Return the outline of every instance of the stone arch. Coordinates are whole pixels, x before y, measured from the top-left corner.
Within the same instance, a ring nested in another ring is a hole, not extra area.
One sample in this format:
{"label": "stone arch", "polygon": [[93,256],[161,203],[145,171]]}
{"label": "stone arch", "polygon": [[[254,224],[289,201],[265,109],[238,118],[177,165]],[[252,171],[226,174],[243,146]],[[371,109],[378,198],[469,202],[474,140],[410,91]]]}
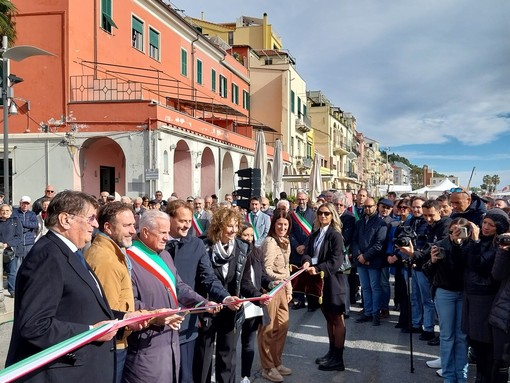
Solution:
{"label": "stone arch", "polygon": [[116,193],[122,195],[126,195],[126,159],[124,151],[120,145],[108,137],[92,137],[83,142],[79,155],[79,159],[81,172],[81,190],[92,195],[99,196],[101,191],[108,191],[112,195]]}
{"label": "stone arch", "polygon": [[200,195],[203,197],[207,195],[211,195],[216,193],[216,188],[215,175],[216,173],[214,156],[212,151],[209,147],[205,147],[202,152],[201,161],[201,165],[200,172],[201,170],[200,179]]}
{"label": "stone arch", "polygon": [[192,193],[192,160],[189,146],[184,140],[180,140],[176,145],[174,152],[173,150],[174,155],[173,164],[173,180],[174,190],[180,198],[185,198]]}
{"label": "stone arch", "polygon": [[232,156],[229,152],[225,152],[222,163],[221,168],[221,182],[220,195],[218,196],[221,200],[226,193],[230,193],[237,188],[234,184],[234,172]]}

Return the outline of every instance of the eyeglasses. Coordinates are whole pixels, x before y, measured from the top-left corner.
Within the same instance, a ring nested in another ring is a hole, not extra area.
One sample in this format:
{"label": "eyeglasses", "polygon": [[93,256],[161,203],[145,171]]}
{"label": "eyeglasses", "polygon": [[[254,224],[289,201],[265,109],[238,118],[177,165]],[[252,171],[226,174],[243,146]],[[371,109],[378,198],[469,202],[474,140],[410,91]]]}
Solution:
{"label": "eyeglasses", "polygon": [[85,220],[90,224],[95,223],[93,222],[97,221],[97,215],[95,215],[95,214],[88,217],[86,216],[74,214],[70,214],[71,216],[76,217],[83,218]]}
{"label": "eyeglasses", "polygon": [[53,193],[56,191],[52,190],[47,190],[44,192],[49,193]]}
{"label": "eyeglasses", "polygon": [[364,205],[364,209],[365,208],[369,209],[375,207],[375,205]]}
{"label": "eyeglasses", "polygon": [[318,211],[317,214],[319,216],[323,216],[327,217],[331,215],[331,212],[327,211]]}

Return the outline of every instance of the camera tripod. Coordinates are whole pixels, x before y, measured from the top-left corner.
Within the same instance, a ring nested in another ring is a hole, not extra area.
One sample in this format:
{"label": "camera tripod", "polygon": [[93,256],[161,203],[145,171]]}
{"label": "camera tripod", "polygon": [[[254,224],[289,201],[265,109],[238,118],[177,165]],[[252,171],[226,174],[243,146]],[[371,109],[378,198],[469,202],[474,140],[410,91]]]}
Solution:
{"label": "camera tripod", "polygon": [[410,361],[410,372],[414,373],[413,345],[413,337],[412,314],[412,305],[411,300],[412,286],[411,288],[412,272],[413,268],[411,259],[402,259],[402,262],[405,267],[407,271],[407,276],[406,280],[407,288],[407,297],[408,323],[407,323],[409,331],[409,339]]}

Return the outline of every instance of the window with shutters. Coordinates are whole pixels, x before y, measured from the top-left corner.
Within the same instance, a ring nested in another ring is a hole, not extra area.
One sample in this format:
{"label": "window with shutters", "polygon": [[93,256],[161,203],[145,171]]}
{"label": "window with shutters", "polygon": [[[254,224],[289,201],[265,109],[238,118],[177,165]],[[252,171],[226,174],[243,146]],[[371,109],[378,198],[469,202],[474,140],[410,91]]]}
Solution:
{"label": "window with shutters", "polygon": [[152,28],[149,28],[149,53],[150,57],[154,59],[159,61],[160,59],[160,36],[159,32],[158,32]]}
{"label": "window with shutters", "polygon": [[202,61],[197,59],[196,66],[196,82],[201,85],[203,84],[203,65]]}
{"label": "window with shutters", "polygon": [[112,17],[112,1],[114,0],[101,0],[101,25],[102,29],[109,33],[112,33],[112,27],[117,28],[117,26],[114,21]]}
{"label": "window with shutters", "polygon": [[187,60],[187,52],[185,49],[181,49],[181,75],[188,77],[187,76],[188,71]]}
{"label": "window with shutters", "polygon": [[143,35],[144,29],[144,24],[141,20],[134,16],[132,16],[132,46],[138,50],[143,51],[144,46],[143,45],[144,33]]}

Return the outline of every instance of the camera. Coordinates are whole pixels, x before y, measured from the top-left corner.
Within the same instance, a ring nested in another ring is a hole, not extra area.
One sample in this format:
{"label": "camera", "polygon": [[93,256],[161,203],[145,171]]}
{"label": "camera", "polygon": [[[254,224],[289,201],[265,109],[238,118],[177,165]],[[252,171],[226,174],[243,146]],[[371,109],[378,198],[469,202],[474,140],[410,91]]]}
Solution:
{"label": "camera", "polygon": [[496,238],[496,244],[500,246],[509,246],[510,244],[510,236],[502,234],[503,235],[498,235]]}
{"label": "camera", "polygon": [[400,247],[405,247],[409,246],[412,242],[414,240],[418,237],[412,228],[408,226],[403,226],[400,233],[398,234],[396,238],[392,239],[392,242],[395,246]]}

